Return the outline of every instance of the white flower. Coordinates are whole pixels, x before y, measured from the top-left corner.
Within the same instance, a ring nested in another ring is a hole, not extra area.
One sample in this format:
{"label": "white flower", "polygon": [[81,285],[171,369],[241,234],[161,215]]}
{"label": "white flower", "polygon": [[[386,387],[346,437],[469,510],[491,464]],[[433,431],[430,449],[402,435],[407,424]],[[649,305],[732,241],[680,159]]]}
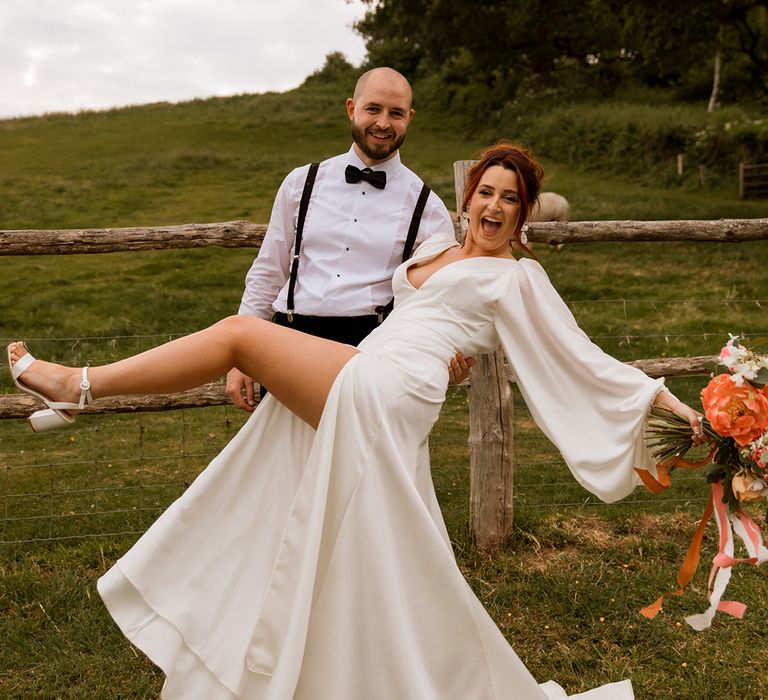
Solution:
{"label": "white flower", "polygon": [[755,363],[747,361],[736,363],[731,370],[736,374],[741,375],[744,379],[751,380],[756,378],[759,367],[755,367]]}
{"label": "white flower", "polygon": [[742,386],[745,380],[750,381],[756,379],[760,370],[768,366],[768,355],[757,355],[739,343],[740,337],[729,334],[729,341],[722,349],[719,356],[719,362],[731,372],[731,379],[738,386]]}

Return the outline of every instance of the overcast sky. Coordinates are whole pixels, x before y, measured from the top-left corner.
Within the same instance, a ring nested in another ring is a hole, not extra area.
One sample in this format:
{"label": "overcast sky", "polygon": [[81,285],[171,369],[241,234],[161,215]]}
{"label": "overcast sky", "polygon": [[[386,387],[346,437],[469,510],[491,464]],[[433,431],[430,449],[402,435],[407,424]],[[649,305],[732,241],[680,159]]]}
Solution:
{"label": "overcast sky", "polygon": [[0,118],[56,111],[72,111],[251,92],[280,91],[296,87],[308,75],[322,66],[327,53],[340,50],[356,66],[364,56],[363,40],[350,27],[366,10],[359,0],[193,0],[0,0]]}

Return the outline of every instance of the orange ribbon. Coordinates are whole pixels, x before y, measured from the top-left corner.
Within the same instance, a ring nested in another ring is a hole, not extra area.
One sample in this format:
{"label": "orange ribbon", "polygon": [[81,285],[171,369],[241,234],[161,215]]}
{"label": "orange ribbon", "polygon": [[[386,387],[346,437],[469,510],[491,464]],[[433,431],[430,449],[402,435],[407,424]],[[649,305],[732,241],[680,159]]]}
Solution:
{"label": "orange ribbon", "polygon": [[[698,460],[687,460],[680,456],[675,456],[656,465],[657,477],[653,476],[649,470],[637,468],[635,470],[648,490],[655,494],[661,493],[671,486],[671,471],[676,468],[691,469],[701,468],[711,461],[717,450],[717,446],[713,445],[706,456]],[[678,590],[671,594],[681,596],[698,568],[703,537],[707,523],[712,515],[714,507],[712,492],[708,501],[696,531],[691,541],[687,554],[677,574]],[[651,620],[661,611],[664,594],[653,603],[640,610],[641,614]]]}
{"label": "orange ribbon", "polygon": [[[713,493],[712,490],[696,531],[693,536],[686,556],[677,574],[678,590],[671,594],[681,596],[692,579],[699,564],[702,541],[706,526],[714,510]],[[650,619],[654,618],[662,608],[662,603],[665,596],[661,595],[654,603],[640,610],[641,614]]]}
{"label": "orange ribbon", "polygon": [[713,445],[710,449],[707,455],[699,460],[689,460],[685,459],[680,456],[675,456],[656,465],[657,477],[654,477],[649,470],[637,468],[635,470],[648,490],[655,494],[661,493],[672,485],[670,476],[671,472],[674,468],[695,469],[702,467],[711,462],[717,451],[717,446]]}

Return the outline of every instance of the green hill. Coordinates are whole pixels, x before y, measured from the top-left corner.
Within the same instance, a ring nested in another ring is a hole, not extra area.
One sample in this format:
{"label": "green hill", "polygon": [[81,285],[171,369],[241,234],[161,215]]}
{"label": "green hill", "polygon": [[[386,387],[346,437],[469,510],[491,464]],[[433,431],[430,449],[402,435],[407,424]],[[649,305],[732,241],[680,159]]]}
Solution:
{"label": "green hill", "polygon": [[[0,121],[0,179],[3,195],[0,199],[0,228],[106,227],[240,219],[266,221],[274,194],[284,175],[298,165],[346,150],[351,142],[344,106],[345,92],[336,86],[309,86],[282,94],[245,95],[172,104],[164,103],[107,111]],[[481,144],[465,137],[435,130],[415,120],[403,157],[446,194],[452,190],[451,160],[470,155]]]}
{"label": "green hill", "polygon": [[[107,227],[242,219],[266,222],[277,185],[290,169],[311,160],[329,156],[347,149],[351,140],[343,102],[352,86],[311,83],[290,92],[217,98],[174,104],[164,103],[106,111],[0,121],[0,229]],[[526,111],[504,121],[506,128],[479,124],[474,132],[454,126],[449,114],[418,112],[403,150],[404,162],[423,176],[453,209],[452,161],[472,157],[483,145],[499,137],[517,138],[528,133],[528,145],[538,152],[563,157],[545,160],[550,172],[547,188],[563,192],[571,201],[576,219],[628,219],[751,217],[767,215],[768,203],[737,201],[735,173],[723,192],[672,187],[660,191],[634,176],[618,177],[615,149],[605,155],[583,136],[584,124],[604,122],[611,105],[582,105],[526,119]],[[672,106],[662,104],[643,108],[643,124],[662,121]],[[580,142],[584,146],[579,168],[565,163],[575,161]],[[669,173],[659,173],[658,182],[669,182]],[[692,128],[692,116],[683,120],[687,129]],[[632,111],[622,103],[621,115]],[[617,129],[629,119],[623,116]],[[595,138],[605,141],[602,131]]]}

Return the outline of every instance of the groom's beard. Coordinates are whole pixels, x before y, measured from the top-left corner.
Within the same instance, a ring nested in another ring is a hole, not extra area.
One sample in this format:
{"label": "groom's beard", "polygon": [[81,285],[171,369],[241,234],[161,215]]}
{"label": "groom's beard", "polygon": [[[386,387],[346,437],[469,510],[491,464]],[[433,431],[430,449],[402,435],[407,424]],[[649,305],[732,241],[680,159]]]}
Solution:
{"label": "groom's beard", "polygon": [[[362,152],[367,156],[373,160],[384,160],[398,150],[405,138],[405,132],[399,138],[396,135],[393,140],[384,143],[376,142],[373,136],[370,136],[353,122],[351,126],[353,139]],[[395,134],[390,129],[390,133]]]}

